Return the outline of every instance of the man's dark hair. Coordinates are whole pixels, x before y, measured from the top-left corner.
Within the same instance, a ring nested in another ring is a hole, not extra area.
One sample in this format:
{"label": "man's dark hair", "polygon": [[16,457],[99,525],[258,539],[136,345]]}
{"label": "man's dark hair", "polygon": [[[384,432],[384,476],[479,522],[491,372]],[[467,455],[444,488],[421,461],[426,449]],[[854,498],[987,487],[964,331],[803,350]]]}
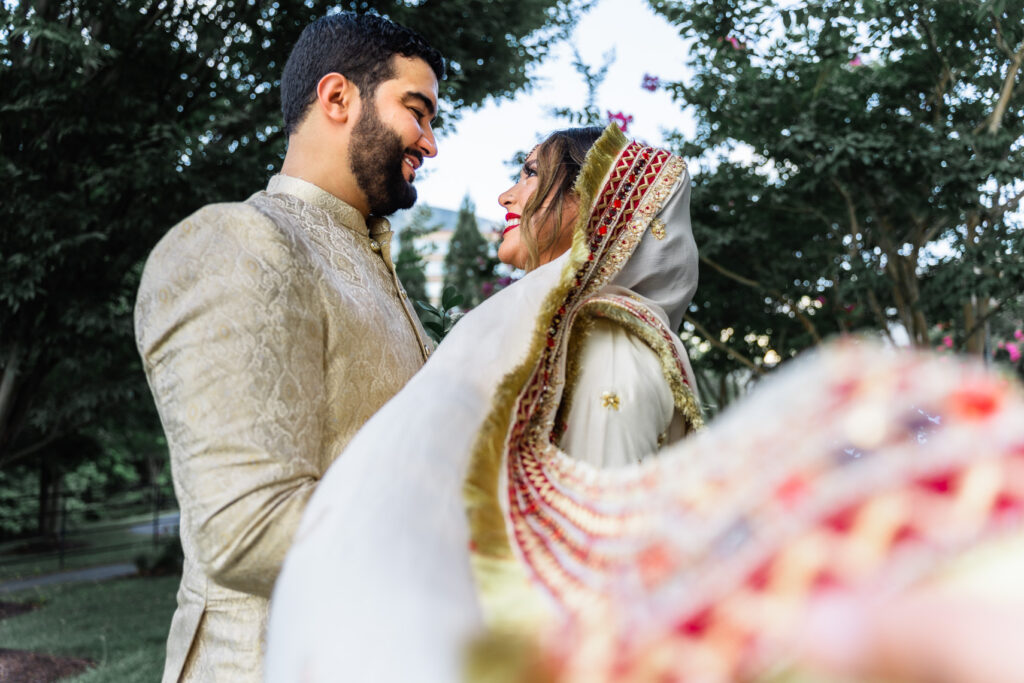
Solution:
{"label": "man's dark hair", "polygon": [[285,133],[290,136],[302,121],[311,104],[315,101],[317,84],[324,75],[334,72],[342,74],[356,85],[363,99],[371,99],[379,83],[394,77],[393,55],[424,59],[440,81],[444,75],[444,61],[440,53],[429,45],[424,38],[414,31],[375,14],[360,14],[344,12],[320,18],[305,28],[288,58],[281,78],[281,94]]}

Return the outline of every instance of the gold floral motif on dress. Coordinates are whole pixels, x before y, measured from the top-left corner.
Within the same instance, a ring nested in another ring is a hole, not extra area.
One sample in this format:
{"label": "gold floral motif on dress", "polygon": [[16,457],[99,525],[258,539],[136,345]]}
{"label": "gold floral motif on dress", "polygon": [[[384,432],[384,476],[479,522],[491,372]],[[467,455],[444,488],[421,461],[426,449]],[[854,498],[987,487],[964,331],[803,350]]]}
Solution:
{"label": "gold floral motif on dress", "polygon": [[604,391],[601,396],[601,403],[602,407],[618,411],[620,407],[620,397],[616,392],[610,391]]}
{"label": "gold floral motif on dress", "polygon": [[666,236],[666,226],[665,221],[659,218],[656,218],[652,220],[650,225],[652,233],[657,240],[663,240]]}

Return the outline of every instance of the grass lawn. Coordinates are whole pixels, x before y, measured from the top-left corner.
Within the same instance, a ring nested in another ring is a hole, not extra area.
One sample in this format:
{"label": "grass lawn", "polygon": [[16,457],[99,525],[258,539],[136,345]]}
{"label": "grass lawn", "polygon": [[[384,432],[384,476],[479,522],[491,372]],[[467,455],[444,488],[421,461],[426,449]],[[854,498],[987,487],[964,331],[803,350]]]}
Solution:
{"label": "grass lawn", "polygon": [[43,606],[35,611],[0,621],[0,641],[4,648],[26,650],[57,655],[89,658],[97,663],[97,667],[69,680],[75,683],[123,683],[160,681],[164,659],[166,638],[175,606],[175,596],[180,576],[118,579],[99,583],[80,583],[32,589],[2,597],[7,602],[42,602]]}

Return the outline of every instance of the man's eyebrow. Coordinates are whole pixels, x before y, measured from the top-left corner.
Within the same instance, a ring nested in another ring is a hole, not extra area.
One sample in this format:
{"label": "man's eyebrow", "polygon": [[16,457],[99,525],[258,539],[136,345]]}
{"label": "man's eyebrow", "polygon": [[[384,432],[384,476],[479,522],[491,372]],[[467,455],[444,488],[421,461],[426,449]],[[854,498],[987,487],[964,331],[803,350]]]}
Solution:
{"label": "man's eyebrow", "polygon": [[433,118],[436,113],[436,108],[432,100],[422,93],[414,91],[407,91],[405,94],[403,99],[408,100],[409,98],[420,100],[428,111],[429,115]]}

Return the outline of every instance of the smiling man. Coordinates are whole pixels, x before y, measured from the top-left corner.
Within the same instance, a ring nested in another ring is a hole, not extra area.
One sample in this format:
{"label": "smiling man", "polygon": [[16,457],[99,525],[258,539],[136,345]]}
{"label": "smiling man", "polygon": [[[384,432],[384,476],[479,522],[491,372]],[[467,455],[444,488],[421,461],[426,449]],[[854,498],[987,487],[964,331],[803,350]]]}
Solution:
{"label": "smiling man", "polygon": [[389,249],[391,233],[384,216],[415,203],[415,172],[438,151],[431,127],[444,66],[440,54],[415,33],[378,16],[344,13],[322,18],[305,29],[286,64],[280,85],[288,149],[281,173],[245,202],[208,205],[174,227],[155,248],[147,262],[136,306],[136,339],[168,441],[175,489],[181,512],[181,538],[186,562],[167,645],[164,681],[259,681],[269,596],[305,506],[319,479],[362,424],[422,366],[431,346],[396,276]]}

